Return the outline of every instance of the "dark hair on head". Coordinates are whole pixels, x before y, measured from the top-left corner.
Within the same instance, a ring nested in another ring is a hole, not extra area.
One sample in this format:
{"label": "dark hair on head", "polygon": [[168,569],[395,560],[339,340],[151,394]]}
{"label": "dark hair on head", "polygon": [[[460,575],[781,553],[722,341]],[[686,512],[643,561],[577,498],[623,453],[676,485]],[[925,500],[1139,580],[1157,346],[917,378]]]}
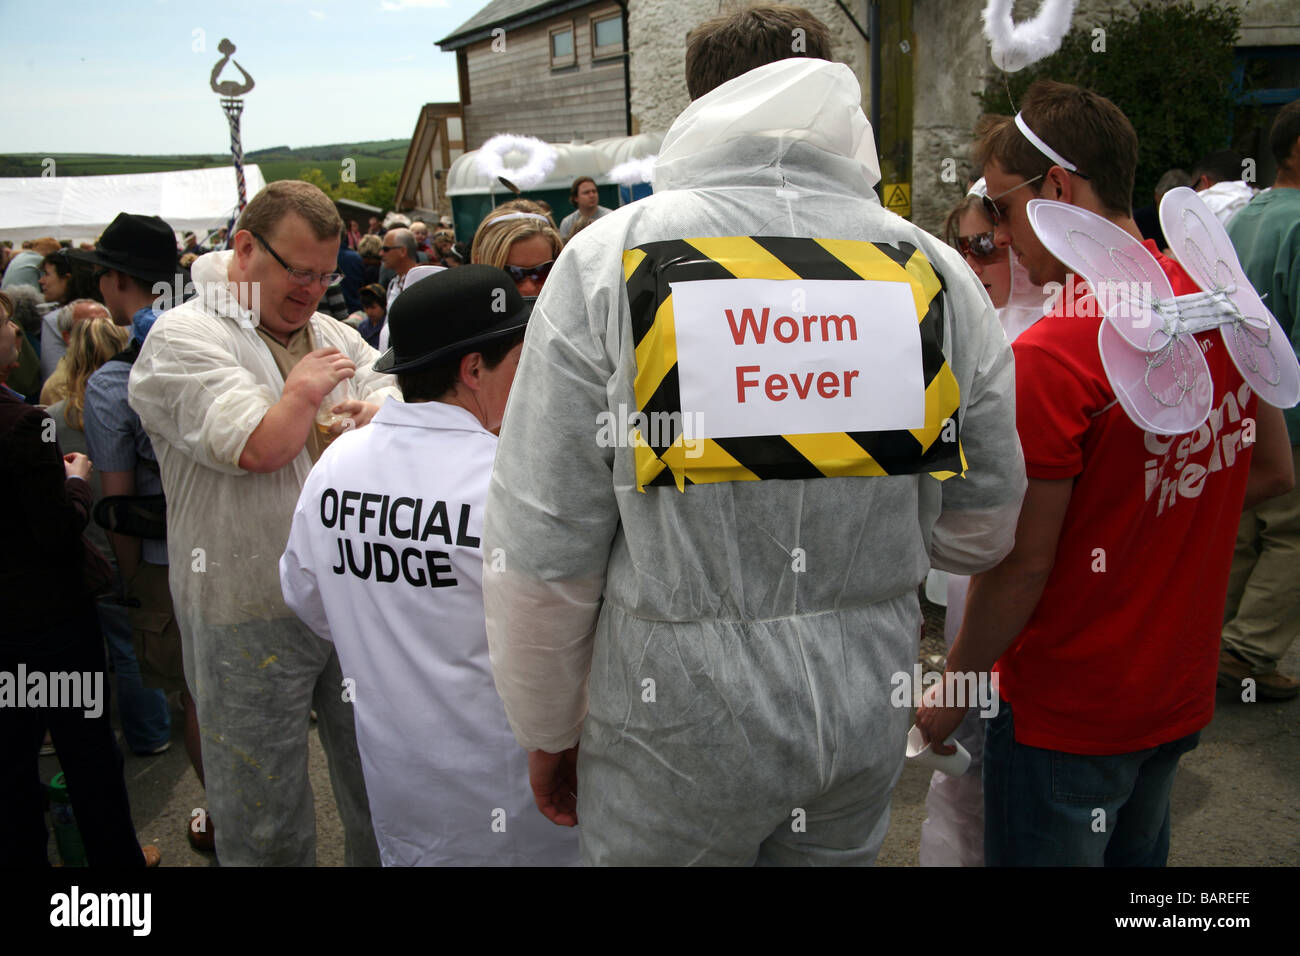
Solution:
{"label": "dark hair on head", "polygon": [[[92,278],[95,268],[91,264],[72,257],[67,249],[60,249],[46,255],[42,261],[42,271],[47,264],[52,266],[60,277],[70,279],[67,298],[63,302],[69,302],[81,298],[88,298],[102,303],[102,297],[98,288],[98,282]],[[151,287],[146,284],[145,291],[149,291]]]}
{"label": "dark hair on head", "polygon": [[595,180],[589,176],[580,176],[573,181],[569,196],[570,202],[576,203],[578,193],[582,184],[589,182],[596,186]]}
{"label": "dark hair on head", "polygon": [[1193,182],[1199,181],[1202,176],[1208,177],[1211,183],[1240,181],[1243,174],[1243,160],[1241,154],[1229,149],[1213,152],[1202,158],[1193,168],[1191,174]]}
{"label": "dark hair on head", "polygon": [[72,260],[67,249],[60,249],[44,256],[41,263],[42,271],[47,264],[53,266],[60,277],[66,278],[72,274]]}
{"label": "dark hair on head", "polygon": [[1271,151],[1279,170],[1284,170],[1293,175],[1300,173],[1300,170],[1290,168],[1290,160],[1298,139],[1300,139],[1300,98],[1282,107],[1272,125],[1269,138]]}
{"label": "dark hair on head", "polygon": [[371,305],[377,305],[384,306],[386,312],[386,294],[382,287],[375,284],[364,286],[359,290],[359,299],[363,307]]}
{"label": "dark hair on head", "polygon": [[688,93],[693,101],[724,83],[756,68],[785,58],[802,57],[831,60],[831,44],[829,30],[817,17],[800,7],[774,4],[754,6],[701,23],[688,34],[685,68]]}
{"label": "dark hair on head", "polygon": [[[1027,91],[1020,112],[1023,120],[1034,134],[1064,158],[1077,166],[1079,175],[1087,178],[1102,208],[1115,215],[1130,216],[1138,150],[1137,135],[1127,117],[1110,100],[1094,92],[1075,85],[1039,79]],[[1007,173],[1028,180],[1045,175],[1055,163],[1026,138],[1009,116],[983,116],[976,128],[975,163],[982,167],[994,162]]]}
{"label": "dark hair on head", "polygon": [[461,361],[467,354],[481,353],[486,367],[495,370],[516,345],[524,340],[525,329],[520,329],[510,334],[486,343],[481,347],[412,372],[395,374],[405,402],[439,400],[453,390],[458,381]]}

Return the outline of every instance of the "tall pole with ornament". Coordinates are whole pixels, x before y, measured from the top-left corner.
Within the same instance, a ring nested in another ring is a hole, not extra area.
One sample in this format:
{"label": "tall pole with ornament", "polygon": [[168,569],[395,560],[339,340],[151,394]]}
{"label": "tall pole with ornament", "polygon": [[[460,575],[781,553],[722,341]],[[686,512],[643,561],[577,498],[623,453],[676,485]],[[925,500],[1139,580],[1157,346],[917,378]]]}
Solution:
{"label": "tall pole with ornament", "polygon": [[[238,207],[228,232],[233,233],[233,221],[244,208],[247,202],[247,194],[243,164],[243,155],[240,131],[240,122],[244,104],[241,97],[253,89],[254,81],[239,63],[230,59],[237,48],[229,39],[223,38],[217,48],[224,56],[213,68],[210,77],[210,88],[221,97],[220,103],[229,123],[232,153],[236,175],[238,195]],[[242,75],[242,81],[219,81],[220,74],[229,61]]]}

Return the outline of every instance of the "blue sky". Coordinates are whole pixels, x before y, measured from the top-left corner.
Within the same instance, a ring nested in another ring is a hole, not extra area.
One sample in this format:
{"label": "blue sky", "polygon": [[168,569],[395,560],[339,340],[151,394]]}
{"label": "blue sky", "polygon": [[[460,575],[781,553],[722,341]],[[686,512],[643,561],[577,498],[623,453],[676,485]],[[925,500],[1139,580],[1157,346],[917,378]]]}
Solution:
{"label": "blue sky", "polygon": [[[256,81],[242,116],[242,137],[245,151],[277,145],[300,146],[410,137],[422,103],[458,100],[454,53],[442,53],[434,44],[486,5],[488,0],[64,0],[58,3],[0,0],[0,152],[173,154],[222,152],[229,149],[228,125],[209,84],[209,72],[222,56],[216,45],[226,36],[237,46],[234,56]],[[221,79],[240,78],[237,70],[228,66]]]}

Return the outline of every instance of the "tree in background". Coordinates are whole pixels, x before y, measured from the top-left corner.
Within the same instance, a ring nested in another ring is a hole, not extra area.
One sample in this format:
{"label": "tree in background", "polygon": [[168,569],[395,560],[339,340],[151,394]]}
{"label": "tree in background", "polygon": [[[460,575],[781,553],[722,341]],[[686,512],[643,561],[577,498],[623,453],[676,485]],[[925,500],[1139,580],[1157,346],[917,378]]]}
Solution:
{"label": "tree in background", "polygon": [[297,179],[313,184],[323,191],[333,200],[343,199],[366,203],[387,210],[392,210],[400,173],[389,170],[376,175],[365,185],[347,181],[330,182],[329,178],[318,168],[303,168],[298,172]]}
{"label": "tree in background", "polygon": [[1234,105],[1231,83],[1236,39],[1241,25],[1239,10],[1212,4],[1198,8],[1187,0],[1156,2],[1149,0],[1130,13],[1117,12],[1093,28],[1073,28],[1056,54],[1012,75],[996,71],[979,97],[983,110],[990,113],[1014,114],[1033,80],[1043,78],[1076,84],[1108,97],[1131,120],[1139,139],[1139,151],[1134,204],[1139,207],[1151,201],[1155,183],[1166,170],[1176,167],[1188,169],[1207,153],[1227,147],[1232,137],[1231,118]]}

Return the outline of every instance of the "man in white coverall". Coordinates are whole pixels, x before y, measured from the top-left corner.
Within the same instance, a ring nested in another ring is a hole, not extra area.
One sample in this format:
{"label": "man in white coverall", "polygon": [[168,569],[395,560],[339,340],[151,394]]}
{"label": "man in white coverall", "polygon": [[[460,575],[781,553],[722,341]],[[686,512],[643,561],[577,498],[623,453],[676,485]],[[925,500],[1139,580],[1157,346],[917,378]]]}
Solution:
{"label": "man in white coverall", "polygon": [[[528,754],[538,808],[556,824],[581,822],[583,860],[591,864],[871,863],[887,831],[889,798],[904,758],[908,711],[890,705],[891,674],[912,672],[921,622],[916,590],[931,565],[971,574],[1007,554],[1026,479],[1015,428],[1011,355],[986,293],[952,248],[883,209],[871,189],[880,176],[858,84],[847,66],[789,55],[796,28],[810,56],[826,57],[830,41],[821,23],[798,8],[768,6],[711,22],[692,33],[687,54],[688,86],[695,100],[669,130],[656,166],[655,194],[591,224],[561,254],[533,313],[492,477],[482,549],[503,559],[484,568],[485,605],[495,679],[517,739]],[[656,436],[644,410],[680,411],[681,431]]]}
{"label": "man in white coverall", "polygon": [[370,369],[378,355],[351,327],[314,310],[334,275],[342,223],[329,198],[309,183],[286,181],[271,184],[251,200],[241,215],[232,250],[205,254],[191,268],[200,296],[164,313],[155,324],[132,370],[128,396],[157,452],[168,508],[169,583],[180,622],[186,677],[196,699],[209,799],[219,859],[224,865],[312,865],[315,861],[315,822],[306,751],[309,710],[315,709],[345,832],[345,857],[350,866],[378,863],[357,749],[351,705],[343,699],[342,677],[334,650],[295,618],[282,599],[277,565],[301,487],[329,437],[316,422],[321,406],[364,426],[396,387],[393,379]]}
{"label": "man in white coverall", "polygon": [[482,522],[497,437],[531,309],[505,271],[484,265],[468,265],[408,286],[397,298],[389,318],[393,345],[376,366],[397,376],[404,401],[385,404],[368,427],[340,438],[310,474],[299,501],[280,571],[285,601],[314,632],[335,645],[356,712],[357,735],[376,838],[384,865],[566,865],[578,862],[578,834],[552,826],[534,809],[525,754],[517,748],[492,683],[482,605]]}

